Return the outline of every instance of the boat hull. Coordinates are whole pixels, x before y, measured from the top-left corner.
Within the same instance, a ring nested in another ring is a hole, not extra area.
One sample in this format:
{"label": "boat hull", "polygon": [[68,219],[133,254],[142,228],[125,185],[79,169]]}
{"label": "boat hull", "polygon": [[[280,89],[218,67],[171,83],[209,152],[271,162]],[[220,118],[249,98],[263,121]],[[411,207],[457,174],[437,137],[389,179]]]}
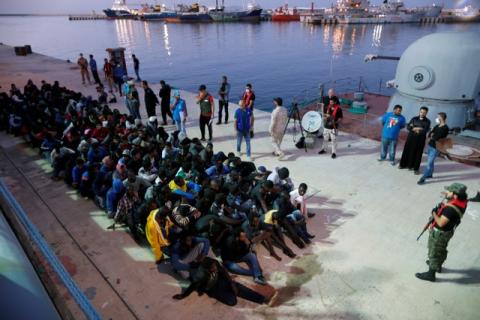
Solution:
{"label": "boat hull", "polygon": [[220,22],[259,22],[261,17],[262,9],[256,9],[254,10],[242,11],[222,12],[224,11],[211,12],[209,13],[213,21]]}
{"label": "boat hull", "polygon": [[143,20],[148,21],[161,20],[161,21],[165,20],[169,18],[176,18],[177,14],[176,12],[156,12],[154,13],[145,13],[139,16],[140,19]]}
{"label": "boat hull", "polygon": [[272,21],[279,22],[285,22],[296,21],[300,21],[300,15],[298,14],[273,14],[272,17]]}
{"label": "boat hull", "polygon": [[103,11],[107,17],[107,18],[112,19],[135,19],[136,17],[135,15],[130,12],[125,10],[121,10],[105,9]]}
{"label": "boat hull", "polygon": [[213,21],[211,17],[208,13],[176,13],[178,14],[174,17],[168,17],[164,19],[166,22],[175,23],[204,23],[211,22]]}

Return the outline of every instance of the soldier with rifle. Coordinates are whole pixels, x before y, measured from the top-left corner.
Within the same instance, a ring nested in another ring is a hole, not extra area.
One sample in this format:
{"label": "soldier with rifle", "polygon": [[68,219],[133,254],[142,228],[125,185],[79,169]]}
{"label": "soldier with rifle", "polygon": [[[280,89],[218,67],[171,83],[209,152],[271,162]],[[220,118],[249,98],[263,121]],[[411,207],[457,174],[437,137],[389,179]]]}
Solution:
{"label": "soldier with rifle", "polygon": [[428,251],[428,257],[427,264],[430,269],[426,272],[414,274],[418,279],[435,282],[436,278],[436,272],[441,272],[442,266],[447,257],[447,246],[449,241],[452,237],[457,226],[459,225],[467,207],[468,197],[466,192],[467,188],[464,184],[454,183],[449,186],[445,187],[446,192],[445,200],[432,210],[432,216],[422,232],[417,239],[418,240],[425,231],[429,228]]}

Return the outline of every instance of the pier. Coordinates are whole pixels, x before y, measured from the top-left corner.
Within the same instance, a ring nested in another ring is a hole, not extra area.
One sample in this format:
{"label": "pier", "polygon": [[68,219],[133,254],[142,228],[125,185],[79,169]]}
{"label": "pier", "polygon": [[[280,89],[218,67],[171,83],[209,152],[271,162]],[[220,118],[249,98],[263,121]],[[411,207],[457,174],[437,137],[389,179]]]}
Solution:
{"label": "pier", "polygon": [[[480,172],[478,168],[442,159],[436,162],[435,180],[421,187],[416,185],[417,176],[376,161],[380,142],[340,130],[337,159],[318,155],[321,140],[307,152],[297,149],[290,129],[284,139],[285,161],[280,161],[271,155],[271,141],[267,130],[270,120],[269,112],[255,110],[255,136],[251,142],[255,164],[268,167],[287,166],[296,185],[303,181],[309,185],[309,206],[317,215],[308,221],[310,230],[316,237],[308,250],[297,250],[298,258],[273,261],[264,248],[258,247],[258,255],[269,283],[279,291],[279,305],[274,308],[254,305],[242,299],[233,309],[206,297],[193,294],[182,302],[171,299],[186,284],[177,280],[167,264],[155,265],[149,248],[138,246],[123,229],[113,231],[106,228],[111,223],[94,204],[80,197],[63,183],[51,180],[49,164],[19,138],[0,133],[0,159],[2,179],[46,239],[71,275],[104,319],[154,319],[159,317],[185,319],[408,319],[477,319],[478,289],[480,282],[480,271],[478,245],[480,238],[478,231],[480,207],[478,203],[471,203],[449,247],[449,257],[436,284],[418,281],[413,274],[425,269],[426,236],[416,243],[415,238],[427,219],[433,205],[438,202],[444,185],[459,181],[467,185],[472,197],[480,187]],[[35,82],[59,80],[61,85],[95,97],[95,85],[81,86],[80,73],[75,64],[34,53],[25,57],[15,56],[13,47],[2,45],[0,49],[0,84],[5,91],[12,82],[21,88],[29,78]],[[232,121],[227,125],[213,126],[214,151],[235,151],[235,135]],[[182,91],[188,110],[187,134],[192,137],[199,136],[198,119],[199,112],[194,93]],[[66,290],[54,281],[59,291],[57,298],[65,301],[75,318],[81,318]],[[143,89],[139,89],[143,122],[146,118],[143,100]],[[118,103],[109,106],[127,112],[121,98]],[[235,281],[250,282],[246,277],[236,277]],[[158,85],[152,84],[153,91],[158,93]],[[231,104],[232,115],[237,105]],[[209,88],[212,93],[218,88]]]}
{"label": "pier", "polygon": [[69,15],[68,18],[70,21],[74,21],[93,20],[105,20],[109,18],[106,15],[102,14],[86,14],[84,15]]}

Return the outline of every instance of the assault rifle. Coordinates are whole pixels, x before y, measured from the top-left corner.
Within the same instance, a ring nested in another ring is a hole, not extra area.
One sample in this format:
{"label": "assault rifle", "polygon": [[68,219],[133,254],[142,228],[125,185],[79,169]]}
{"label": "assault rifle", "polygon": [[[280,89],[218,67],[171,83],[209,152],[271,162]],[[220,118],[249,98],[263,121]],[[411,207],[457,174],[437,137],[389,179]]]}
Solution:
{"label": "assault rifle", "polygon": [[[432,215],[431,215],[427,223],[424,227],[422,231],[417,238],[417,242],[425,232],[434,221],[434,219]],[[441,206],[441,203],[431,210],[436,214],[438,210]]]}

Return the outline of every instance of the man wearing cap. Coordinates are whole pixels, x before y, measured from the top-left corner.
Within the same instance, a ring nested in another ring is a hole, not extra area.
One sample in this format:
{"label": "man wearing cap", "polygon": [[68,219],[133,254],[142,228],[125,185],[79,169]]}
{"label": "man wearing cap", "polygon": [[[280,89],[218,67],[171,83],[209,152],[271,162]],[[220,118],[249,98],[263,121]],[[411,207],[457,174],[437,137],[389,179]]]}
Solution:
{"label": "man wearing cap", "polygon": [[445,200],[432,210],[432,221],[430,225],[430,232],[428,242],[428,258],[427,263],[429,267],[429,271],[422,273],[416,273],[416,277],[422,280],[434,282],[436,279],[436,272],[441,272],[442,266],[447,257],[447,246],[449,241],[453,235],[456,228],[459,225],[467,207],[468,197],[466,192],[467,187],[460,183],[454,183],[444,188],[447,192],[445,196]]}
{"label": "man wearing cap", "polygon": [[215,110],[214,105],[214,100],[212,96],[206,91],[206,86],[202,84],[198,89],[199,93],[196,99],[197,103],[200,107],[200,117],[199,122],[201,134],[201,141],[205,141],[205,126],[209,127],[208,128],[209,134],[209,141],[213,140],[212,139],[212,126],[214,115]]}
{"label": "man wearing cap", "polygon": [[271,120],[269,128],[269,132],[271,136],[272,145],[274,150],[272,154],[281,158],[284,154],[280,147],[288,120],[288,113],[287,109],[283,106],[283,102],[282,98],[278,97],[273,99],[275,107],[271,114]]}
{"label": "man wearing cap", "polygon": [[173,102],[170,108],[172,108],[171,109],[173,113],[173,118],[175,122],[178,131],[183,132],[186,136],[186,127],[185,125],[188,114],[187,115],[187,110],[185,100],[180,97],[180,91],[178,90],[174,90],[173,93]]}
{"label": "man wearing cap", "polygon": [[144,99],[148,118],[157,116],[156,115],[155,107],[159,102],[155,94],[151,88],[149,86],[147,81],[143,79],[142,84],[142,86],[144,90]]}

